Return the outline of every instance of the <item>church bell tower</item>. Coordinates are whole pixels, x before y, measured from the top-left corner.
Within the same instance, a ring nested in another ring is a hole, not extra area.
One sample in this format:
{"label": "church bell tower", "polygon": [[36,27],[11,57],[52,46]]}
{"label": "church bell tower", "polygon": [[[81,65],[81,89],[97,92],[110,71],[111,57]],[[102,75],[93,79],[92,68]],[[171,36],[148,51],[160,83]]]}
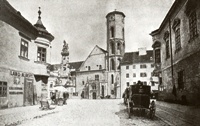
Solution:
{"label": "church bell tower", "polygon": [[115,11],[108,13],[106,17],[107,21],[107,47],[108,55],[107,59],[108,79],[108,85],[110,86],[111,96],[117,98],[121,96],[120,91],[120,63],[124,55],[125,51],[125,45],[124,26],[124,22],[125,16],[123,12],[120,12],[115,10]]}

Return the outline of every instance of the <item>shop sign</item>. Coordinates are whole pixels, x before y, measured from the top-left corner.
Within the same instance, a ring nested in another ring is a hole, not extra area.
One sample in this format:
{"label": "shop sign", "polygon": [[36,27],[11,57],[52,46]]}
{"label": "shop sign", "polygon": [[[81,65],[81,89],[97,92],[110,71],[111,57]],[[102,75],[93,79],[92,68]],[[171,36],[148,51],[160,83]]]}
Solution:
{"label": "shop sign", "polygon": [[33,77],[33,74],[29,73],[22,72],[11,70],[10,73],[10,75],[15,76],[21,77],[19,76],[26,77]]}
{"label": "shop sign", "polygon": [[23,93],[23,88],[21,87],[9,87],[9,94],[14,95],[24,94]]}

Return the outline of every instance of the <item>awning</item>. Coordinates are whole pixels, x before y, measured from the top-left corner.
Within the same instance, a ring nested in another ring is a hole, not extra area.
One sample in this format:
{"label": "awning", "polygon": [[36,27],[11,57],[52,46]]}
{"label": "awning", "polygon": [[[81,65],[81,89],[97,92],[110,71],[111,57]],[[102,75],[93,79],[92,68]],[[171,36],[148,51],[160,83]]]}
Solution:
{"label": "awning", "polygon": [[40,79],[43,83],[47,84],[48,80],[48,77],[50,76],[42,75],[34,75],[34,76],[36,80],[36,82],[40,81]]}

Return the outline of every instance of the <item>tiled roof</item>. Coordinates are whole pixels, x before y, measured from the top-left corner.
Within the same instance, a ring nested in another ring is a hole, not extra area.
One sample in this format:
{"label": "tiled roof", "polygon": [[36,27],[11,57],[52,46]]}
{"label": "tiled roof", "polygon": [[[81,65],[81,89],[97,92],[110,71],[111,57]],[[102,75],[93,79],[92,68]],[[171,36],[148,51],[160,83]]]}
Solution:
{"label": "tiled roof", "polygon": [[78,70],[83,62],[84,61],[80,61],[78,62],[73,62],[69,63],[70,70],[71,69],[73,69]]}
{"label": "tiled roof", "polygon": [[139,56],[139,52],[138,51],[136,52],[131,52],[125,53],[121,63],[121,65],[124,65],[138,63],[142,63],[153,62],[153,51],[151,50],[147,50],[147,54],[145,55],[143,55]]}

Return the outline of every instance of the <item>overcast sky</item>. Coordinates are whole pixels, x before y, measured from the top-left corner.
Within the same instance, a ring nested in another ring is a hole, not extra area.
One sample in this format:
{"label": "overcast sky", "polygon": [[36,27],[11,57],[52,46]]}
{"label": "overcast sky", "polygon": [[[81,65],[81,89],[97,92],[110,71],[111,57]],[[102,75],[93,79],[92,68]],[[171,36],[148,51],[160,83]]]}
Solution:
{"label": "overcast sky", "polygon": [[115,10],[123,12],[126,15],[125,20],[125,34],[126,52],[138,51],[138,48],[145,47],[149,50],[151,49],[152,41],[151,36],[148,34],[152,31],[155,30],[159,27],[170,8],[174,1],[175,0],[8,0],[11,5],[17,10],[21,12],[24,17],[33,24],[37,23],[38,15],[38,7],[41,7],[42,12],[41,17],[43,23],[46,28],[55,38],[52,42],[51,63],[61,63],[61,52],[64,39],[69,45],[70,57],[70,62],[82,61],[85,60],[94,47],[97,45],[106,50],[106,20],[105,16],[110,12]]}

